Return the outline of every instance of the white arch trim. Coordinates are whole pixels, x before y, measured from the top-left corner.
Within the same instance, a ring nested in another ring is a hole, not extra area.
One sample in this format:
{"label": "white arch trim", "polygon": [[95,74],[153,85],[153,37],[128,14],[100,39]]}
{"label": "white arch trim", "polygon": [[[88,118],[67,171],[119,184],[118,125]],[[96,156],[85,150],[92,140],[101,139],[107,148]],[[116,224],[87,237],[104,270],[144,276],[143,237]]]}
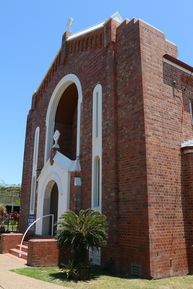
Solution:
{"label": "white arch trim", "polygon": [[[48,192],[48,186],[50,182],[55,182],[58,188],[58,220],[61,215],[69,208],[69,173],[65,170],[61,168],[54,164],[53,166],[49,166],[49,167],[41,176],[38,181],[38,193],[37,210],[37,214],[36,218],[42,218],[44,207],[45,197]],[[36,224],[36,234],[41,235],[43,230],[42,226],[43,224],[42,219]]]}
{"label": "white arch trim", "polygon": [[[93,209],[101,211],[102,209],[102,88],[101,84],[97,84],[94,89],[93,92],[93,96],[92,127],[92,192],[91,205]],[[95,194],[97,190],[96,187],[99,186],[99,206],[96,206],[94,201],[95,197]],[[96,159],[100,159],[100,168],[99,166],[100,172],[96,179]],[[97,182],[98,179],[100,182],[98,185]],[[97,129],[97,133],[96,135],[96,131]]]}
{"label": "white arch trim", "polygon": [[49,153],[51,149],[53,134],[54,134],[55,118],[57,108],[60,100],[63,93],[67,88],[70,85],[74,83],[76,86],[78,92],[78,96],[77,127],[77,136],[76,151],[76,155],[79,156],[80,154],[80,115],[81,111],[82,95],[82,88],[81,83],[78,77],[74,74],[68,74],[61,79],[55,88],[52,94],[48,107],[46,117],[46,135],[45,144],[44,165],[49,157]]}

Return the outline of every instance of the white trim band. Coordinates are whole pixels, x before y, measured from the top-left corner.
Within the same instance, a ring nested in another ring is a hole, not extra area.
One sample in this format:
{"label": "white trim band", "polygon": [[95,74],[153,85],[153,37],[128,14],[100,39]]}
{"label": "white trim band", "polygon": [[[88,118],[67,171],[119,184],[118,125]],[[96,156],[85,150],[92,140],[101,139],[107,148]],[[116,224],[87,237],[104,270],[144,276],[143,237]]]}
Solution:
{"label": "white trim band", "polygon": [[163,61],[168,64],[169,64],[178,69],[190,75],[193,74],[193,72],[185,68],[184,68],[177,64],[165,58],[163,58]]}

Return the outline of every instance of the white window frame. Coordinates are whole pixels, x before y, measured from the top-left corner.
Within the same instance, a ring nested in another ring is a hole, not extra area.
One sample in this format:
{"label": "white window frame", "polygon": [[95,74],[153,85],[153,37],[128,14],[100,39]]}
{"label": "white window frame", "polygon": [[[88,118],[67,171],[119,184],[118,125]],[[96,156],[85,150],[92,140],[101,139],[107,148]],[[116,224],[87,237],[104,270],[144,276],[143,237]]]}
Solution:
{"label": "white window frame", "polygon": [[100,159],[97,155],[94,160],[94,164],[93,179],[93,208],[100,208],[101,196],[101,189],[100,174],[101,176],[100,167]]}
{"label": "white window frame", "polygon": [[30,214],[34,214],[35,210],[36,192],[37,173],[37,171],[38,156],[39,150],[39,141],[40,129],[38,126],[35,131],[34,138],[34,142],[33,159],[32,173],[31,182],[31,187],[30,204]]}
{"label": "white window frame", "polygon": [[[94,89],[93,92],[93,101],[92,122],[92,190],[91,207],[96,210],[101,211],[102,209],[102,88],[101,84],[97,84]],[[99,162],[99,175],[97,174],[96,176],[96,168],[97,170],[96,163],[98,160]],[[98,204],[96,206],[96,193],[97,193],[99,200]]]}

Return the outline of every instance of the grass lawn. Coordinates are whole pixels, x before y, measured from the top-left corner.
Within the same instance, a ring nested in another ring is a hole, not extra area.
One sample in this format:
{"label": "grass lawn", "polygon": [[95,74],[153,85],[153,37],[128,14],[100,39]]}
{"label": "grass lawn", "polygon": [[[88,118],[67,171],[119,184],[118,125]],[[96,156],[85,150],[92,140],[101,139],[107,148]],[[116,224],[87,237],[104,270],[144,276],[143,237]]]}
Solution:
{"label": "grass lawn", "polygon": [[64,286],[64,287],[76,289],[193,289],[193,276],[174,277],[158,280],[151,280],[151,281],[140,279],[129,279],[116,277],[104,274],[105,273],[97,274],[93,275],[93,278],[87,281],[78,281],[78,282],[66,280],[64,274],[61,269],[56,267],[46,268],[29,267],[27,268],[23,268],[12,270],[17,273],[34,278]]}

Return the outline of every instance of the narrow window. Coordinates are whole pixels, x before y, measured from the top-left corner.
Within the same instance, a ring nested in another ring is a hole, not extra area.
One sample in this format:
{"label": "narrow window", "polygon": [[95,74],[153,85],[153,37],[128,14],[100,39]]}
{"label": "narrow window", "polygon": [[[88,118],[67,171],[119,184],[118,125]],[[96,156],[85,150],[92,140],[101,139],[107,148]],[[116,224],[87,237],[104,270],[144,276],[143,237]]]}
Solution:
{"label": "narrow window", "polygon": [[99,99],[98,92],[96,92],[96,97],[95,112],[95,137],[98,137],[99,120],[99,114],[98,116],[99,112]]}
{"label": "narrow window", "polygon": [[100,137],[102,124],[102,95],[101,86],[97,85],[93,93],[93,137],[96,138]]}
{"label": "narrow window", "polygon": [[189,102],[190,112],[192,124],[193,124],[193,99],[189,99]]}
{"label": "narrow window", "polygon": [[30,207],[30,213],[32,214],[34,213],[35,201],[35,197],[36,183],[36,177],[34,176],[32,176],[31,190],[31,194]]}
{"label": "narrow window", "polygon": [[31,190],[30,207],[30,214],[34,214],[35,208],[35,202],[36,188],[36,184],[37,166],[38,158],[39,140],[39,132],[40,130],[38,126],[35,131],[34,143],[33,160],[32,174],[31,185]]}
{"label": "narrow window", "polygon": [[97,84],[94,89],[93,92],[93,104],[92,125],[92,205],[91,203],[92,208],[99,210],[102,210],[101,199],[102,201],[102,88],[101,84]]}
{"label": "narrow window", "polygon": [[[93,100],[92,123],[92,187],[91,206],[94,210],[101,211],[102,211],[102,88],[101,84],[98,83],[95,87],[93,91]],[[89,257],[90,261],[94,264],[99,265],[101,264],[101,252],[95,248],[91,248],[95,250],[89,250]]]}
{"label": "narrow window", "polygon": [[100,161],[99,157],[96,157],[94,163],[94,183],[93,200],[93,207],[95,208],[99,208],[100,206]]}

